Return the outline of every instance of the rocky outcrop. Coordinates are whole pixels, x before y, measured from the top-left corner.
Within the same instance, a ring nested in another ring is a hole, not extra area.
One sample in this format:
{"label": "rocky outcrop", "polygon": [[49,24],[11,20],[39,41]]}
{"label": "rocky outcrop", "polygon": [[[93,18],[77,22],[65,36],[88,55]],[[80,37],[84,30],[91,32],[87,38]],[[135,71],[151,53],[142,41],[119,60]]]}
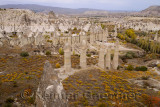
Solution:
{"label": "rocky outcrop", "polygon": [[65,92],[63,88],[63,87],[62,83],[61,83],[57,73],[58,72],[54,71],[54,70],[49,62],[50,61],[46,61],[45,65],[44,66],[44,72],[42,77],[38,88],[36,94],[36,107],[66,107],[68,106],[66,97]]}
{"label": "rocky outcrop", "polygon": [[31,21],[30,23],[30,19],[28,15],[27,14],[23,14],[21,17],[21,23],[22,25],[27,24],[25,25],[30,25]]}

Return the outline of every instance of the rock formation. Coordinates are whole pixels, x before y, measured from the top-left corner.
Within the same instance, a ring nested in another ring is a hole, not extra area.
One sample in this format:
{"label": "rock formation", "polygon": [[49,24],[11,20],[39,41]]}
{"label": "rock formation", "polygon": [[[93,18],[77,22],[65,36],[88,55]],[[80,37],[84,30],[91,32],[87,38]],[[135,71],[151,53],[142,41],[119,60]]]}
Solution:
{"label": "rock formation", "polygon": [[65,72],[71,72],[71,46],[67,43],[64,48],[64,64]]}
{"label": "rock formation", "polygon": [[54,70],[49,62],[50,61],[46,61],[44,67],[44,71],[40,82],[36,93],[36,107],[67,107],[67,99],[65,98],[66,94],[65,96],[65,90],[64,92],[63,86],[59,78],[57,73]]}
{"label": "rock formation", "polygon": [[83,40],[82,43],[82,45],[80,57],[80,64],[81,68],[86,68],[87,64],[86,59],[86,53],[87,45],[85,40]]}

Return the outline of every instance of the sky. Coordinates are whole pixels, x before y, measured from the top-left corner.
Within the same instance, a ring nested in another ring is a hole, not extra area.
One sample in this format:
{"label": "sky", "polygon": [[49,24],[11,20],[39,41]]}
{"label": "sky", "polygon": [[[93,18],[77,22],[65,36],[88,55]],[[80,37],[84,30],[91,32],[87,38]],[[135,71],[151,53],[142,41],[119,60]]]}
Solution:
{"label": "sky", "polygon": [[9,4],[37,4],[41,5],[57,7],[74,8],[90,8],[94,9],[111,10],[121,10],[138,11],[143,10],[149,7],[149,6],[156,5],[160,5],[160,0],[0,0],[0,5]]}

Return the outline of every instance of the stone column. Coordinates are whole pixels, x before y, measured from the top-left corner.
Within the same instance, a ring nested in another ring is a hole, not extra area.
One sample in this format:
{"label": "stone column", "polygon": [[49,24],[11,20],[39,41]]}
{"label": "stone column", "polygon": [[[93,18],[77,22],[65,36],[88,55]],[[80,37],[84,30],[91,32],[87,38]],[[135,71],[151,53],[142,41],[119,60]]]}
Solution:
{"label": "stone column", "polygon": [[72,37],[72,44],[74,44],[74,39],[75,39],[73,35]]}
{"label": "stone column", "polygon": [[75,44],[72,44],[71,46],[72,50],[71,48],[72,52],[72,56],[73,54],[73,52],[77,52],[75,50]]}
{"label": "stone column", "polygon": [[82,45],[83,40],[85,40],[87,44],[87,36],[86,35],[82,35],[81,38],[80,42]]}
{"label": "stone column", "polygon": [[117,40],[116,45],[114,53],[113,64],[113,69],[117,69],[119,60],[119,41],[118,42]]}
{"label": "stone column", "polygon": [[103,34],[103,41],[106,42],[107,41],[108,33],[108,29],[106,27],[106,32],[104,29]]}
{"label": "stone column", "polygon": [[81,35],[80,42],[82,45],[82,41],[84,40],[84,35]]}
{"label": "stone column", "polygon": [[114,29],[115,33],[114,31],[114,37],[117,37],[117,27],[116,24]]}
{"label": "stone column", "polygon": [[100,47],[99,56],[98,66],[103,69],[105,69],[104,62],[105,48],[104,44],[101,43]]}
{"label": "stone column", "polygon": [[103,43],[104,39],[103,41],[104,36],[103,29],[100,34],[100,41],[102,41]]}
{"label": "stone column", "polygon": [[106,55],[106,60],[105,58],[106,62],[106,66],[109,70],[111,67],[111,51],[110,47],[108,47]]}
{"label": "stone column", "polygon": [[108,31],[108,28],[106,28],[106,35],[107,39],[109,35]]}
{"label": "stone column", "polygon": [[94,37],[93,34],[90,34],[90,44],[93,44],[94,39],[93,41]]}
{"label": "stone column", "polygon": [[160,42],[160,37],[158,37],[158,42]]}
{"label": "stone column", "polygon": [[97,42],[98,39],[98,32],[96,32],[96,33],[95,37]]}
{"label": "stone column", "polygon": [[64,64],[65,72],[71,72],[71,46],[67,43],[64,48]]}
{"label": "stone column", "polygon": [[72,39],[71,38],[73,37],[68,37],[68,44],[71,45],[71,41]]}
{"label": "stone column", "polygon": [[81,68],[86,68],[87,63],[86,62],[86,54],[87,44],[85,40],[83,40],[82,43],[82,45],[80,57],[80,64]]}
{"label": "stone column", "polygon": [[96,33],[94,33],[94,38],[93,36],[94,39],[94,43],[96,40]]}
{"label": "stone column", "polygon": [[158,39],[158,34],[157,32],[154,38],[154,41],[157,41]]}
{"label": "stone column", "polygon": [[79,43],[79,36],[76,36],[76,43]]}
{"label": "stone column", "polygon": [[100,32],[98,32],[98,36],[96,37],[98,37],[98,41],[100,41]]}
{"label": "stone column", "polygon": [[55,44],[56,42],[56,46],[59,42],[59,37],[56,37],[55,42],[56,40]]}

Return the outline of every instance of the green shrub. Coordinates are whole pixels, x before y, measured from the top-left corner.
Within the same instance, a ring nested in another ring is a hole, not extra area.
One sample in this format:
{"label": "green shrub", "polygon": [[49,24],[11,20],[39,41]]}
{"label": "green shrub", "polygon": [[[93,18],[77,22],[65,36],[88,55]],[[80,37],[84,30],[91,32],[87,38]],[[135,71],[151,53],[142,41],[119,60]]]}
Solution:
{"label": "green shrub", "polygon": [[132,52],[127,52],[125,56],[126,58],[131,59],[135,57],[135,54]]}
{"label": "green shrub", "polygon": [[157,66],[160,70],[160,64],[159,64]]}
{"label": "green shrub", "polygon": [[76,31],[77,29],[75,26],[73,30]]}
{"label": "green shrub", "polygon": [[3,106],[6,107],[12,107],[12,104],[11,103],[7,103]]}
{"label": "green shrub", "polygon": [[67,31],[65,31],[65,33],[70,33]]}
{"label": "green shrub", "polygon": [[50,36],[48,35],[44,35],[45,39],[50,39]]}
{"label": "green shrub", "polygon": [[147,80],[151,77],[147,76],[142,76],[141,79],[143,80]]}
{"label": "green shrub", "polygon": [[52,43],[54,41],[51,40],[47,40],[47,42]]}
{"label": "green shrub", "polygon": [[105,29],[106,26],[103,24],[101,24],[101,28],[104,29]]}
{"label": "green shrub", "polygon": [[59,48],[59,53],[60,55],[64,55],[64,50],[61,48]]}
{"label": "green shrub", "polygon": [[126,54],[126,58],[128,59],[132,59],[133,58],[132,54]]}
{"label": "green shrub", "polygon": [[74,55],[80,57],[80,55],[78,54],[76,54]]}
{"label": "green shrub", "polygon": [[28,52],[24,52],[20,53],[21,58],[22,57],[26,57],[29,56]]}
{"label": "green shrub", "polygon": [[27,75],[28,73],[26,70],[25,74]]}
{"label": "green shrub", "polygon": [[13,87],[18,87],[17,82],[15,80],[13,83]]}
{"label": "green shrub", "polygon": [[51,53],[50,51],[46,51],[46,55],[48,56],[52,54]]}
{"label": "green shrub", "polygon": [[87,57],[91,57],[91,54],[87,54]]}
{"label": "green shrub", "polygon": [[144,66],[139,66],[141,67],[136,67],[135,70],[138,71],[147,71],[148,69],[148,68]]}
{"label": "green shrub", "polygon": [[118,65],[117,70],[119,70],[120,68],[124,68],[122,66]]}
{"label": "green shrub", "polygon": [[7,99],[6,99],[5,103],[13,103],[14,101],[14,99],[13,98],[9,98]]}
{"label": "green shrub", "polygon": [[73,51],[73,55],[75,55],[75,51]]}
{"label": "green shrub", "polygon": [[148,59],[158,59],[159,58],[159,54],[153,53],[149,54],[147,54],[146,57]]}
{"label": "green shrub", "polygon": [[29,97],[28,99],[28,103],[33,104],[34,104],[35,100],[35,98],[33,97]]}
{"label": "green shrub", "polygon": [[128,65],[126,68],[126,70],[131,71],[134,69],[133,65]]}

